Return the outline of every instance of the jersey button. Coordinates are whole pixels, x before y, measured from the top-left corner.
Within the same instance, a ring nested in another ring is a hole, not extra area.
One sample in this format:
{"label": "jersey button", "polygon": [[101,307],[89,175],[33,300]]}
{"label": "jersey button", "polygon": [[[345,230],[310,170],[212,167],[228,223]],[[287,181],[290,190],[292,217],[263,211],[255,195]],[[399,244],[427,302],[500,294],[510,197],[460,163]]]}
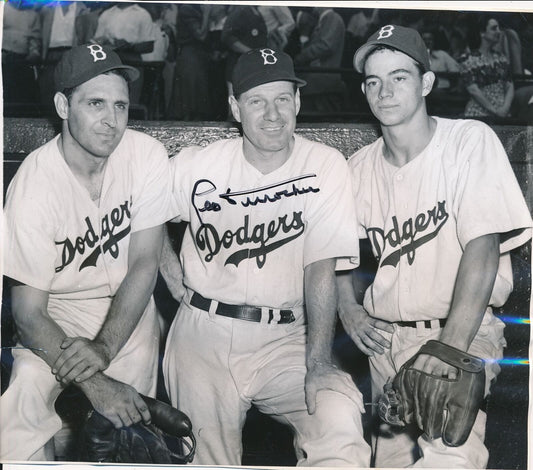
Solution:
{"label": "jersey button", "polygon": [[403,180],[403,176],[402,174],[398,174],[396,177],[397,182],[398,181],[402,181]]}

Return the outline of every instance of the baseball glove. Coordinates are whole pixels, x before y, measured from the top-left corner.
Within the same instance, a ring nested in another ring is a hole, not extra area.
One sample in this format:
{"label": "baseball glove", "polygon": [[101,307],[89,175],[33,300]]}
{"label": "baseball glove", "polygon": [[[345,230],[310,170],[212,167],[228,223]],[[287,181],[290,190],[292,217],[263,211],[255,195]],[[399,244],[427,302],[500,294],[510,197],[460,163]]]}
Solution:
{"label": "baseball glove", "polygon": [[[378,412],[381,418],[390,424],[400,426],[415,422],[430,440],[442,437],[443,442],[450,447],[460,446],[467,440],[484,397],[485,379],[484,360],[435,340],[430,340],[409,360],[401,368],[391,383],[387,383],[384,388],[384,393],[378,405]],[[412,367],[417,358],[421,354],[431,355],[455,367],[458,371],[456,379],[428,374]]]}
{"label": "baseball glove", "polygon": [[151,415],[151,424],[147,425],[141,422],[130,426],[118,429],[106,418],[94,410],[89,412],[81,433],[80,442],[80,456],[82,460],[98,462],[129,463],[180,464],[190,463],[193,459],[196,444],[190,419],[182,412],[163,402],[141,395],[148,407]]}

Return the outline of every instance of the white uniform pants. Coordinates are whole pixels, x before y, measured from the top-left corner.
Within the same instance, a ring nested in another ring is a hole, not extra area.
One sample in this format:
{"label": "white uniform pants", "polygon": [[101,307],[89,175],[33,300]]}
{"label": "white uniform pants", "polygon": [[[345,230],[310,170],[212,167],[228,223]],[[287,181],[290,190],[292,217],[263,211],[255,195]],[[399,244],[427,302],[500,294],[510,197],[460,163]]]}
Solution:
{"label": "white uniform pants", "polygon": [[194,465],[241,465],[242,447],[242,431],[247,411],[253,404],[262,412],[291,427],[294,433],[294,444],[299,465],[368,467],[370,463],[370,446],[364,441],[361,416],[363,409],[362,396],[355,386],[353,399],[334,391],[319,391],[317,398],[317,409],[314,415],[309,415],[304,401],[305,355],[306,335],[301,313],[294,323],[271,325],[227,318],[190,307],[187,295],[180,307],[169,332],[163,364],[165,383],[172,403],[190,416],[198,442]]}
{"label": "white uniform pants", "polygon": [[[416,426],[409,426],[400,431],[381,422],[379,431],[373,440],[376,467],[384,468],[397,467],[442,468],[486,468],[488,460],[488,450],[484,444],[486,419],[486,413],[479,410],[472,432],[464,445],[456,447],[449,447],[443,444],[442,439],[429,441],[424,438]],[[441,330],[437,328],[426,329],[396,326],[391,338],[391,348],[383,354],[370,357],[373,400],[374,404],[383,391],[383,386],[389,377],[393,378],[402,365],[416,353],[425,342],[432,339],[438,339]],[[486,381],[485,394],[488,395],[491,383],[499,373],[500,367],[497,361],[502,358],[505,341],[503,334],[504,324],[489,311],[485,315],[481,326],[468,352],[486,360]]]}
{"label": "white uniform pants", "polygon": [[[0,460],[49,460],[54,457],[45,450],[45,445],[62,428],[62,423],[54,408],[54,404],[62,389],[49,367],[44,361],[27,349],[13,349],[14,361],[9,386],[0,399]],[[108,376],[131,385],[140,393],[155,397],[156,388],[159,346],[159,328],[154,304],[152,300],[132,335],[104,373]],[[68,336],[74,336],[73,331],[68,331]]]}

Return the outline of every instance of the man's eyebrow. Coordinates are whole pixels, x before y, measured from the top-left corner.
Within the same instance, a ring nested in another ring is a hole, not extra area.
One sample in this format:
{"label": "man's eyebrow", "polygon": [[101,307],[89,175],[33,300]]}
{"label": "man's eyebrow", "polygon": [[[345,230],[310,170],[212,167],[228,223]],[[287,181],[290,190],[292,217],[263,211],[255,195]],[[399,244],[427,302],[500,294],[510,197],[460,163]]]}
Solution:
{"label": "man's eyebrow", "polygon": [[[387,75],[392,75],[396,74],[401,73],[413,74],[413,72],[407,69],[399,68],[401,69],[396,69],[388,73]],[[365,80],[372,78],[374,79],[378,79],[380,78],[376,75],[366,75],[365,78]]]}

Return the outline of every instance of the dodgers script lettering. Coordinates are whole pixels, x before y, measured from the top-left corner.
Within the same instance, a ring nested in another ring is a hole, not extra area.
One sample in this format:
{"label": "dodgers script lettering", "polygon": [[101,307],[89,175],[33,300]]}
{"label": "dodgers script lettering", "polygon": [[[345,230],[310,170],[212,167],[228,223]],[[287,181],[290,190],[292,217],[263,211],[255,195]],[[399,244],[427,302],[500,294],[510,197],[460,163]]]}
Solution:
{"label": "dodgers script lettering", "polygon": [[[129,222],[127,226],[115,233],[115,230],[121,226],[126,219],[129,221],[131,217],[130,209],[131,205],[131,201],[127,201],[113,209],[101,219],[101,232],[100,237],[95,231],[89,217],[84,218],[87,228],[83,235],[75,237],[72,241],[68,236],[65,240],[59,241],[54,241],[56,245],[62,247],[61,265],[54,269],[58,273],[72,263],[77,255],[84,255],[87,249],[93,249],[87,256],[80,265],[79,271],[91,266],[96,266],[97,261],[100,254],[108,252],[115,260],[119,254],[119,248],[118,243],[130,233],[131,229]],[[103,243],[98,244],[101,240]]]}
{"label": "dodgers script lettering", "polygon": [[[378,227],[373,227],[367,228],[367,234],[375,251],[377,259],[381,261],[381,266],[391,266],[396,267],[400,260],[401,256],[406,255],[410,266],[414,261],[417,248],[435,238],[448,219],[449,215],[446,209],[446,201],[442,201],[432,208],[424,212],[419,213],[416,217],[407,219],[400,225],[396,216],[391,217],[393,227],[387,232]],[[387,246],[394,248],[398,246],[400,247],[381,260],[382,256],[385,251]]]}

